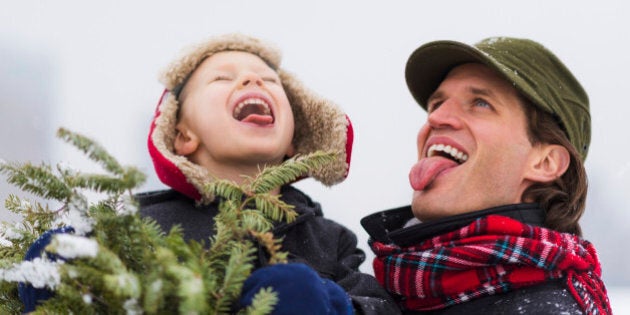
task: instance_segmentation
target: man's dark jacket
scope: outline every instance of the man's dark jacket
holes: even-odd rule
[[[535,204],[515,204],[453,216],[424,223],[419,223],[411,225],[408,223],[415,220],[410,206],[403,207],[376,213],[362,219],[361,223],[370,236],[370,241],[378,241],[384,243],[393,243],[402,247],[417,244],[429,238],[462,228],[468,225],[478,218],[492,214],[506,216],[527,224],[543,226],[545,215],[544,211]],[[438,314],[442,315],[477,314],[484,315],[497,314],[583,314],[582,310],[565,285],[566,279],[561,279],[533,286],[526,287],[505,293],[478,298],[440,310],[421,312],[409,312],[404,314]]]
[[[312,200],[305,194],[291,186],[283,186],[281,192],[281,200],[295,206],[294,210],[298,213],[297,219],[290,223],[280,223],[275,226],[273,232],[276,238],[283,238],[282,250],[289,252],[289,261],[305,263],[317,271],[322,277],[331,279],[345,289],[351,297],[358,314],[400,314],[398,308],[386,291],[380,286],[374,277],[359,272],[358,267],[365,259],[365,253],[357,247],[357,240],[355,234],[341,225],[323,217],[320,205]],[[185,240],[208,241],[213,234],[214,218],[218,212],[217,202],[202,206],[196,206],[195,201],[173,190],[166,190],[139,194],[137,198],[140,204],[140,212],[143,217],[152,217],[166,233],[176,224],[182,228]],[[260,249],[258,266],[263,266],[266,262],[264,249]]]

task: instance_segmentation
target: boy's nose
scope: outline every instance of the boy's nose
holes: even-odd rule
[[[251,84],[256,84],[254,85],[262,86],[263,82],[260,76],[256,75],[257,74],[249,73],[251,74],[247,74],[243,75],[242,81],[241,83],[243,87],[247,86]]]

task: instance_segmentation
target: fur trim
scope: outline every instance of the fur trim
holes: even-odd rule
[[[225,51],[242,51],[251,53],[257,55],[267,63],[272,69],[277,70],[279,67],[281,59],[281,52],[269,43],[264,43],[258,39],[240,34],[227,34],[221,36],[215,37],[196,45],[191,46],[182,53],[181,57],[170,64],[161,74],[160,82],[165,85],[165,88],[170,91],[178,90],[182,86],[197,67],[208,57],[218,52]]]
[[[350,121],[343,111],[332,102],[317,95],[308,89],[293,75],[279,68],[282,54],[273,46],[254,38],[238,34],[229,34],[214,38],[186,50],[182,57],[171,63],[161,75],[161,82],[165,85],[166,90],[158,106],[148,139],[150,152],[158,177],[168,186],[202,202],[212,201],[215,196],[203,195],[204,185],[214,180],[212,174],[207,170],[184,157],[174,153],[174,141],[176,134],[176,117],[179,105],[176,95],[191,74],[204,59],[219,51],[244,51],[257,55],[278,73],[294,113],[295,131],[293,141],[297,154],[307,154],[319,150],[337,153],[336,161],[309,175],[328,186],[344,181],[348,173],[353,139],[353,131]]]
[[[352,141],[351,135],[352,131],[350,123],[346,116],[335,104],[318,96],[306,88],[291,74],[280,69],[278,72],[293,110],[295,125],[294,143],[298,154],[308,154],[318,150],[335,152],[338,156],[335,162],[309,175],[328,186],[341,182],[346,178],[349,168],[350,156],[345,144]]]

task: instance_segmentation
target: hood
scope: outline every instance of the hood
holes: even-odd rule
[[[163,71],[160,80],[165,87],[157,106],[148,136],[148,147],[158,178],[166,185],[198,201],[211,202],[215,197],[205,194],[203,187],[213,180],[212,174],[206,169],[175,153],[174,144],[176,133],[177,114],[179,107],[177,96],[188,78],[204,59],[218,52],[225,51],[244,51],[258,56],[278,73],[294,113],[295,129],[293,141],[297,154],[308,154],[319,150],[336,153],[337,157],[335,161],[308,175],[328,187],[344,180],[347,176],[349,170],[353,138],[353,130],[349,118],[335,103],[318,95],[304,86],[294,75],[280,68],[281,54],[273,45],[252,37],[239,34],[229,34],[211,38],[196,45],[189,47]]]

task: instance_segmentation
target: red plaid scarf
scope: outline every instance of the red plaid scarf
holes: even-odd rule
[[[478,298],[543,283],[548,280],[566,278],[566,285],[583,310],[588,314],[610,314],[611,310],[605,288],[601,278],[601,269],[593,244],[574,235],[525,224],[504,216],[491,215],[476,220],[472,224],[452,232],[424,240],[418,245],[402,248],[393,244],[385,244],[375,241],[371,245],[376,255],[374,262],[375,277],[390,293],[404,297],[403,306],[410,310],[436,310]]]

